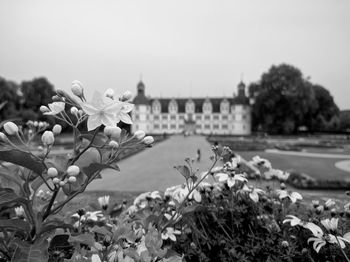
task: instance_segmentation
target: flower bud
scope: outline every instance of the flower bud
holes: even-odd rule
[[[83,97],[83,86],[81,82],[77,80],[73,81],[72,84],[71,89],[72,93],[78,97]]]
[[[151,136],[147,136],[143,138],[142,142],[147,145],[149,145],[153,143],[154,142],[154,138]]]
[[[53,144],[55,139],[54,136],[53,132],[49,131],[45,131],[42,136],[41,139],[44,145],[49,146]]]
[[[286,187],[285,183],[281,183],[280,186],[281,189],[284,190],[286,189]]]
[[[62,130],[62,126],[58,124],[54,125],[54,126],[52,130],[54,134],[55,135],[56,135],[60,134]]]
[[[74,165],[70,166],[69,166],[67,170],[68,177],[69,176],[77,176],[80,172],[80,168],[78,166]]]
[[[6,135],[2,132],[0,132],[0,141],[6,142],[8,139]]]
[[[75,183],[77,180],[75,176],[70,176],[68,179],[68,183]]]
[[[10,122],[6,122],[4,125],[4,129],[8,135],[14,135],[18,133],[18,127],[15,123],[8,121]]]
[[[114,90],[110,88],[106,90],[104,94],[104,96],[105,96],[111,99],[114,99]]]
[[[110,138],[117,139],[119,139],[121,134],[121,129],[119,127],[115,127],[107,126],[104,129],[104,134]]]
[[[57,178],[53,178],[52,181],[54,184],[59,184],[61,180],[60,179],[56,177]]]
[[[126,93],[125,91],[120,99],[120,101],[127,102],[125,101],[130,101],[132,97],[132,93],[130,91],[126,91]]]
[[[52,101],[55,102],[61,102],[62,100],[63,99],[59,96],[57,95],[53,95],[55,96],[52,96]]]
[[[138,140],[142,140],[145,136],[145,132],[142,130],[137,130],[134,134],[134,138],[135,136]]]
[[[114,149],[116,149],[120,146],[119,145],[116,141],[113,140],[109,142],[109,146]]]
[[[50,167],[47,171],[48,176],[52,178],[56,177],[58,174],[58,172],[56,168],[52,167]]]
[[[41,107],[40,105],[40,110],[42,113],[49,112],[50,111],[48,107],[43,105]]]
[[[71,106],[70,112],[71,114],[77,117],[78,117],[78,109],[77,108],[73,106],[72,108]]]
[[[59,184],[59,186],[63,187],[67,182],[65,179],[64,181],[60,181]]]
[[[18,218],[24,218],[25,216],[25,212],[23,207],[21,206],[17,207],[15,207],[15,213]]]

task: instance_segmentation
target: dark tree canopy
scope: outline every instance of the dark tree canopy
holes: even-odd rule
[[[301,127],[305,127],[309,130],[323,130],[335,128],[339,111],[338,107],[335,104],[333,98],[325,88],[319,85],[314,85],[304,78],[301,71],[296,67],[286,64],[271,67],[268,72],[264,73],[259,81],[250,85],[249,90],[250,94],[255,98],[255,102],[253,106],[253,128],[256,130],[262,130],[274,133],[294,133]]]
[[[0,76],[0,104],[2,104],[0,112],[0,122],[6,119],[16,117],[18,112],[19,102],[18,89],[19,87],[14,82],[8,81]]]

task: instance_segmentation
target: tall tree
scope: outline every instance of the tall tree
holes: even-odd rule
[[[307,84],[300,70],[290,65],[284,64],[271,67],[268,72],[263,74],[260,81],[251,85],[250,90],[254,90],[257,94],[253,108],[253,119],[254,127],[260,129],[276,133],[291,133],[297,131],[298,127],[304,124],[304,116],[310,112],[310,105],[314,100],[315,95],[312,88]]]

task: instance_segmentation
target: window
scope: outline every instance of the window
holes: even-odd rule
[[[184,125],[180,124],[179,127],[179,129],[183,129],[184,127]]]
[[[176,129],[176,125],[175,124],[171,124],[170,127],[172,129]]]
[[[222,118],[222,120],[228,120],[228,116],[227,115],[223,115]]]
[[[228,129],[228,125],[224,124],[222,125],[222,129]]]
[[[243,114],[242,117],[242,119],[246,119],[247,118],[246,114]]]
[[[154,124],[154,129],[159,129],[160,125],[159,127],[159,124]]]
[[[213,118],[215,120],[219,120],[219,116],[218,115],[214,115]]]
[[[166,124],[162,124],[162,128],[165,129],[169,128],[168,127],[168,125]]]
[[[162,120],[167,120],[168,118],[168,116],[167,115],[163,115],[162,118]]]
[[[159,115],[154,115],[154,120],[159,120]]]
[[[172,120],[176,120],[176,116],[175,115],[171,115],[170,118]]]
[[[197,120],[201,120],[201,115],[197,115],[196,118]]]
[[[184,118],[184,115],[180,115],[179,118],[181,120],[185,119]]]
[[[210,115],[205,115],[205,120],[210,120]]]
[[[206,124],[208,125],[204,125],[205,130],[206,129],[210,129],[210,125]]]
[[[135,114],[135,120],[139,120],[139,115],[137,114]]]
[[[219,129],[219,125],[218,124],[214,124],[213,127],[215,129]]]
[[[196,125],[196,129],[201,129],[201,125]]]

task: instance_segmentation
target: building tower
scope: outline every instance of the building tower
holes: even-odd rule
[[[149,116],[150,114],[150,106],[149,99],[146,97],[145,92],[145,86],[141,79],[137,85],[137,94],[133,101],[135,108],[132,112],[132,118],[134,123],[131,128],[132,133],[133,133],[138,130],[142,130],[146,132],[150,132]]]

